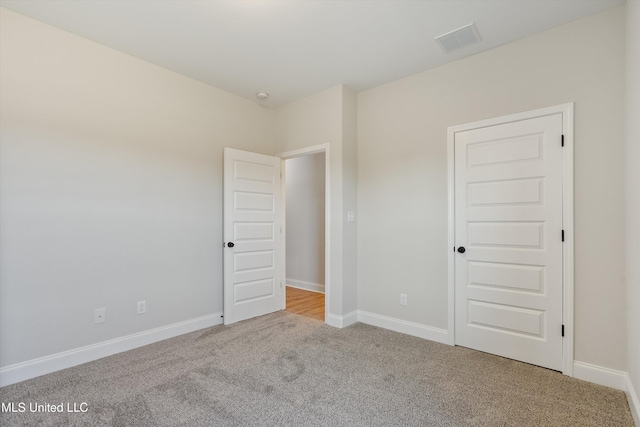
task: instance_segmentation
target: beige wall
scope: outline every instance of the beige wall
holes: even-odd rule
[[[322,144],[340,145],[342,138],[341,108],[342,96],[342,86],[339,85],[277,108],[275,112],[276,134],[276,152],[285,152]]]
[[[358,108],[358,195],[359,219],[358,234],[359,268],[358,306],[361,310],[439,328],[447,328],[447,127],[488,118],[575,101],[575,360],[626,371],[626,334],[624,268],[624,164],[624,7],[619,7],[544,32],[513,43],[360,93]],[[408,307],[399,306],[399,293],[408,293]]]
[[[356,274],[357,256],[355,223],[346,223],[347,210],[355,209],[356,203],[356,142],[357,99],[355,93],[342,85],[338,85],[276,109],[276,152],[280,153],[323,144],[328,144],[329,180],[330,213],[328,218],[330,239],[329,280],[328,302],[330,312],[329,323],[339,325],[343,315],[353,312],[356,308],[357,278]]]
[[[285,160],[286,216],[286,284],[315,291],[324,290],[325,277],[325,153],[316,153]]]
[[[640,411],[639,401],[640,385],[640,234],[640,166],[640,86],[640,1],[627,1],[627,68],[626,139],[626,200],[627,204],[626,217],[626,262],[627,298],[627,321],[628,371],[636,396],[636,411]],[[636,423],[640,426],[640,412],[636,412]]]
[[[222,153],[225,146],[272,154],[275,134],[274,113],[243,99],[3,9],[0,14],[0,119],[0,214],[2,267],[0,271],[0,361],[4,366],[222,311]],[[93,311],[106,306],[106,324],[93,325]],[[136,316],[136,301],[146,300],[147,314]]]
[[[342,128],[343,182],[343,280],[344,284],[342,298],[343,314],[353,313],[358,309],[357,302],[357,267],[358,263],[357,250],[358,245],[357,238],[357,222],[358,218],[357,203],[357,94],[343,85],[342,96]],[[356,222],[347,222],[347,211],[354,211]]]
[[[342,224],[340,220],[342,212],[342,128],[341,114],[342,87],[336,86],[331,88],[278,108],[275,112],[276,134],[276,154],[323,144],[327,144],[330,148],[325,160],[329,162],[329,215],[325,219],[329,224],[330,256],[328,260],[330,270],[328,280],[325,276],[327,296],[326,301],[331,315],[340,316],[342,312]]]

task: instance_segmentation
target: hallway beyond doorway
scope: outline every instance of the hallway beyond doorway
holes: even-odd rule
[[[317,292],[309,291],[289,286],[286,286],[286,310],[293,313],[298,314],[315,319],[320,320],[324,322],[325,306],[325,294]]]

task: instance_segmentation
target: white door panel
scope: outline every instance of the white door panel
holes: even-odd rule
[[[532,265],[519,265],[514,263],[506,264],[487,262],[478,262],[470,261],[467,263],[468,271],[468,277],[469,287],[473,287],[490,288],[494,290],[505,290],[521,292],[525,292],[542,293],[544,289],[544,267]]]
[[[533,248],[540,249],[543,247],[544,227],[544,222],[485,222],[475,221],[473,222],[468,222],[467,246],[471,248],[476,246],[483,247],[522,248]]]
[[[544,180],[541,178],[530,178],[526,179],[517,179],[494,181],[472,183],[468,184],[468,206],[474,207],[523,206],[541,205],[543,201],[543,194],[542,192]]]
[[[455,338],[457,344],[558,370],[562,370],[562,183],[563,162],[561,142],[562,114],[553,115],[459,132],[454,136],[455,166],[455,236],[456,248],[463,246],[467,251],[455,254]]]
[[[484,327],[490,330],[494,330],[499,333],[505,331],[514,334],[537,337],[542,337],[544,329],[544,312],[539,310],[528,308],[524,308],[510,305],[490,303],[468,299],[468,321],[471,325]]]
[[[279,158],[227,148],[224,151],[224,305],[224,323],[228,324],[265,314],[282,309],[283,281],[281,223],[281,191],[280,176],[281,162]]]

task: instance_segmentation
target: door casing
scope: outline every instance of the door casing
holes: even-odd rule
[[[573,149],[574,143],[573,128],[574,106],[573,102],[490,119],[449,127],[447,131],[448,136],[447,147],[448,175],[448,245],[447,249],[448,257],[448,341],[449,345],[455,345],[455,254],[453,250],[455,243],[455,153],[454,147],[455,133],[460,132],[555,114],[562,113],[564,143],[563,158],[563,183],[562,218],[564,234],[563,255],[563,269],[562,273],[563,281],[563,311],[562,315],[564,328],[563,351],[563,374],[573,377],[574,305],[574,244],[573,193]]]

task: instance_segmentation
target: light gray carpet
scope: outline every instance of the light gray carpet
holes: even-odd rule
[[[549,370],[459,347],[452,347],[361,324],[340,330],[325,325],[321,322],[286,312],[280,312],[229,326],[216,326],[0,389],[1,402],[24,402],[28,407],[26,413],[0,413],[0,425],[9,426],[282,426],[634,426],[624,393],[570,378]],[[28,403],[62,403],[88,403],[87,413],[29,413]]]

